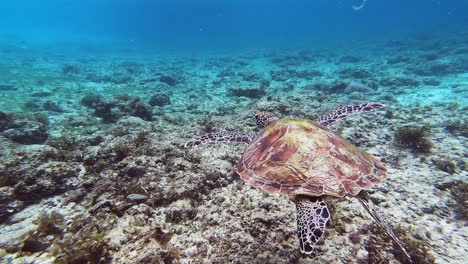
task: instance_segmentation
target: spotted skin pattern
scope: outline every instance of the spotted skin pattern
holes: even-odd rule
[[[257,125],[259,128],[263,128],[271,124],[279,119],[277,116],[270,112],[257,112],[255,116]]]
[[[237,142],[249,144],[254,137],[255,136],[246,132],[234,131],[218,131],[194,137],[185,143],[185,148],[190,148],[196,146],[212,143],[227,142]],[[336,109],[325,114],[316,120],[314,121],[324,126],[328,126],[348,116],[360,113],[373,111],[383,107],[383,104],[370,102],[368,103],[364,103],[345,106]],[[279,117],[270,112],[257,112],[255,116],[257,125],[261,129],[262,129],[277,121]]]
[[[323,236],[325,232],[326,226],[331,217],[327,206],[323,199],[319,197],[310,197],[302,196],[300,197],[296,197],[295,201],[297,216],[297,234],[299,241],[300,249],[303,254],[310,254],[314,251],[314,247]]]
[[[346,117],[352,115],[365,112],[369,112],[385,107],[385,105],[380,103],[369,102],[367,103],[355,104],[341,107],[325,114],[316,120],[314,121],[321,124],[325,126],[329,126],[337,121]]]
[[[185,148],[190,148],[195,146],[202,145],[210,143],[225,142],[240,142],[247,143],[252,142],[253,136],[245,132],[233,131],[218,131],[194,137],[185,143]]]

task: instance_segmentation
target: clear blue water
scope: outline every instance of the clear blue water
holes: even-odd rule
[[[270,0],[249,1],[205,0],[87,0],[80,1],[68,0],[6,0],[1,3],[0,14],[0,34],[4,38],[17,38],[29,42],[68,41],[85,43],[90,41],[97,42],[131,43],[135,45],[156,48],[196,49],[309,46],[326,45],[330,43],[381,38],[398,37],[417,32],[422,33],[444,30],[453,31],[466,29],[468,24],[468,0],[414,0],[410,1],[400,0],[390,1],[368,0],[362,9],[355,11],[351,6],[360,4],[361,0],[296,0],[292,1]]]

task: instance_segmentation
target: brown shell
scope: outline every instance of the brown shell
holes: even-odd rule
[[[357,195],[362,189],[366,190],[377,184],[381,183],[386,177],[386,169],[381,162],[371,155],[359,149],[327,128],[312,121],[296,119],[280,119],[275,123],[261,130],[246,149],[235,170],[241,178],[253,186],[268,192],[274,192],[292,195],[303,194],[313,196],[329,195],[340,197],[347,195]]]

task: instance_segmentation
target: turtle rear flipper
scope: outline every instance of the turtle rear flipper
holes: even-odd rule
[[[352,115],[360,113],[373,111],[382,108],[386,106],[384,104],[372,102],[356,104],[340,107],[332,111],[328,112],[316,120],[314,121],[321,124],[325,126],[329,126],[337,121],[346,117]]]
[[[297,233],[300,245],[301,252],[305,254],[310,254],[314,251],[314,247],[324,234],[326,226],[330,218],[330,213],[323,199],[319,197],[300,197],[295,199],[297,214]]]
[[[185,143],[184,148],[190,148],[195,146],[202,145],[211,143],[226,142],[237,142],[248,143],[252,142],[253,136],[245,132],[237,131],[217,131],[194,137]]]

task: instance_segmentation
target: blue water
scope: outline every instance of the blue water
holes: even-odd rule
[[[312,46],[328,45],[335,42],[358,41],[369,39],[399,37],[416,32],[423,33],[444,30],[453,31],[466,29],[468,25],[468,0],[418,0],[408,1],[402,0],[390,1],[368,0],[362,9],[356,11],[351,6],[360,4],[361,0],[296,0],[292,1],[270,0],[251,1],[247,0],[230,1],[222,0],[87,0],[80,1],[68,0],[48,0],[44,1],[30,0],[3,0],[0,9],[0,35],[4,39],[19,39],[31,43],[37,42],[44,43],[57,41],[78,43],[95,42],[100,43],[105,42],[136,45],[154,48],[200,49],[229,48]]]

